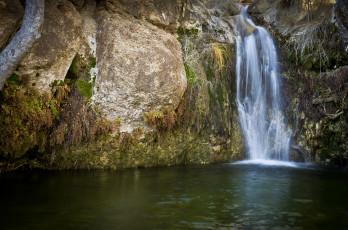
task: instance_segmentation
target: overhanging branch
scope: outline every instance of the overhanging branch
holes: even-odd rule
[[[22,25],[20,29],[11,41],[1,53],[0,56],[0,90],[2,89],[6,81],[11,75],[15,70],[18,65],[23,59],[33,46],[37,40],[37,39],[41,37],[40,29],[41,29],[44,19],[44,14],[45,0],[26,0],[26,4],[24,16]]]

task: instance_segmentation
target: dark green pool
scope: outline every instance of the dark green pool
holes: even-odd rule
[[[222,165],[158,168],[117,171],[78,171],[3,175],[0,176],[0,229],[149,229],[265,229],[348,229],[348,171],[343,169],[302,166],[297,168],[272,166],[233,164]]]

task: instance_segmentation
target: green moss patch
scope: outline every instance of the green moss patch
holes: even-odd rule
[[[73,60],[69,69],[66,76],[65,81],[69,86],[72,86],[76,85],[79,89],[82,96],[86,99],[84,100],[89,101],[92,96],[92,91],[94,84],[95,80],[95,76],[91,76],[90,73],[91,69],[96,67],[96,58],[92,56],[88,58],[84,58],[79,55],[76,55]]]
[[[22,83],[22,82],[19,75],[18,75],[14,73],[8,78],[8,81],[7,79],[8,84],[13,85],[21,85]]]
[[[223,89],[221,83],[219,83],[217,87],[217,96],[220,107],[223,108],[224,102],[224,98],[223,93],[224,95]]]
[[[82,91],[80,91],[82,96],[83,95],[86,99],[88,101],[92,96],[93,83],[92,82],[88,82],[82,81],[81,80],[77,82],[77,87]]]
[[[185,63],[184,64],[186,75],[187,81],[190,87],[191,86],[192,86],[196,84],[196,75],[192,69]]]

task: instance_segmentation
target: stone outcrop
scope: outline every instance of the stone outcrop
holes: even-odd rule
[[[111,14],[106,11],[101,11],[98,16],[97,55],[99,74],[96,80],[96,92],[94,98],[94,102],[106,117],[112,120],[118,118],[122,120],[122,131],[126,131],[130,132],[133,128],[141,125],[142,121],[142,115],[146,112],[152,110],[156,111],[162,108],[175,109],[179,102],[186,88],[186,81],[185,70],[183,64],[180,45],[174,35],[168,33],[145,21],[137,19],[131,16],[123,15],[115,13]]]
[[[50,91],[50,84],[55,80],[59,81],[64,79],[71,63],[80,45],[80,38],[82,26],[82,20],[80,15],[71,2],[66,0],[47,0],[46,3],[44,24],[41,37],[31,50],[29,54],[24,58],[17,69],[16,74],[24,76],[28,79],[28,86],[34,86],[41,91]]]
[[[22,18],[23,18],[24,13],[24,9],[19,0],[1,0],[0,3],[0,53],[12,38],[16,32],[20,27]]]

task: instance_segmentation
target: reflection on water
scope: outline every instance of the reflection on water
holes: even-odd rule
[[[285,167],[249,164],[225,164],[210,166],[157,168],[117,171],[74,171],[54,173],[37,173],[29,175],[0,175],[0,182],[0,229],[6,229],[185,229],[190,228],[235,229],[342,229],[348,226],[348,180],[347,171],[312,167]]]

